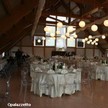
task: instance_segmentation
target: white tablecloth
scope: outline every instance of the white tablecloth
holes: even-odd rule
[[[76,71],[78,72],[71,73],[61,74],[53,73],[39,72],[31,71],[31,75],[32,81],[31,91],[35,93],[33,94],[38,94],[41,98],[42,94],[49,95],[51,97],[61,97],[63,93],[64,94],[71,94],[75,93],[75,91],[81,90],[81,71],[79,70]]]
[[[104,80],[108,81],[108,65],[100,65],[96,67],[96,79]]]

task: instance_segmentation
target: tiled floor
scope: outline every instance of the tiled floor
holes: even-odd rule
[[[75,94],[68,96],[70,95],[64,95],[60,98],[51,98],[47,96],[44,96],[40,97],[30,92],[30,87],[28,88],[27,93],[26,102],[31,104],[31,107],[26,107],[29,108],[108,108],[108,81],[94,81],[96,80],[92,81],[92,85],[84,84],[82,86],[82,90],[80,92],[76,92]],[[11,80],[11,102],[14,103],[24,103],[23,96],[23,92],[19,97],[20,85],[20,72],[16,72],[12,77]],[[8,107],[5,101],[1,103],[0,104],[0,108],[8,108]],[[12,108],[16,108],[18,107],[14,107]]]

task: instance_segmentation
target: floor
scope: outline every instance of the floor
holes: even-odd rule
[[[92,84],[82,84],[82,90],[72,95],[64,95],[60,98],[51,98],[47,96],[44,96],[40,97],[30,92],[30,87],[28,87],[26,99],[26,103],[32,104],[31,105],[31,107],[25,107],[28,108],[108,108],[108,81],[93,80],[91,83]],[[24,97],[23,99],[24,93],[21,93],[19,96],[20,88],[20,70],[16,70],[18,71],[14,73],[11,78],[10,90],[11,92],[11,102],[9,103],[24,103]],[[0,102],[0,108],[9,108],[6,103],[5,99],[1,101]],[[16,108],[18,107],[14,107],[12,108]]]

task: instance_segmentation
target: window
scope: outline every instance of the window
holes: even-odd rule
[[[67,22],[68,24],[68,18],[67,17],[57,16],[57,19],[63,21]]]
[[[59,32],[61,33],[56,35],[59,36],[66,34],[66,27],[64,26],[61,28],[57,28],[57,32],[58,30]]]
[[[56,18],[56,16],[51,15],[49,16],[51,17],[53,17],[51,18],[49,18],[48,16],[46,19],[46,21],[50,21],[55,22],[57,20],[53,19],[51,19],[54,18]]]
[[[46,37],[46,46],[55,46],[55,39],[50,37]]]
[[[81,39],[77,39],[77,47],[80,48],[85,48],[85,43],[81,41],[83,40]]]
[[[67,41],[67,47],[75,47],[75,39],[68,38]]]
[[[56,50],[59,51],[65,51],[66,49],[66,39],[65,39],[58,37],[57,36],[56,43]]]
[[[41,36],[34,36],[34,46],[43,46],[44,45],[44,41]]]
[[[56,34],[55,33],[55,26],[48,26],[49,29],[50,27],[50,31],[51,32],[46,32],[46,36],[50,36],[50,33]]]

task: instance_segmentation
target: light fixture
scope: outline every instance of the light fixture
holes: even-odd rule
[[[96,45],[98,45],[97,41],[95,44]]]
[[[57,25],[58,28],[61,28],[63,26],[62,22],[58,22]]]
[[[70,34],[69,33],[68,31],[65,35],[66,35],[68,38]]]
[[[50,37],[55,40],[57,38],[54,37]]]
[[[72,37],[77,38],[77,35],[76,34]]]
[[[85,41],[89,40],[87,39],[89,38],[85,38]]]
[[[90,44],[90,41],[87,41],[87,44]]]
[[[85,21],[82,21],[82,19],[79,23],[79,25],[81,28],[85,27]]]
[[[92,35],[89,35],[88,38],[91,39],[92,39]]]
[[[96,42],[100,40],[98,39],[97,37],[95,40]]]
[[[68,39],[72,40],[75,38],[71,37]]]
[[[40,43],[41,41],[41,39],[38,39],[37,42]]]
[[[45,33],[46,32],[50,32],[50,28],[47,26],[45,27],[44,28]]]
[[[92,42],[92,39],[88,40],[91,42]]]
[[[104,26],[108,27],[108,20],[105,20],[104,22]]]
[[[91,42],[92,45],[94,45],[94,42]]]
[[[74,30],[73,26],[68,26],[67,28],[67,32],[70,32],[74,31]]]
[[[53,37],[56,35],[53,33],[51,33],[50,36]]]
[[[85,41],[85,39],[82,39],[83,44]]]
[[[104,35],[102,35],[102,39],[105,39],[107,37]]]
[[[91,26],[91,30],[93,31],[97,31],[98,30],[98,26],[95,24]]]
[[[45,40],[45,37],[42,37],[43,40]]]
[[[60,31],[56,31],[56,34],[60,34]]]
[[[66,36],[65,35],[61,35],[61,38],[66,39]]]

